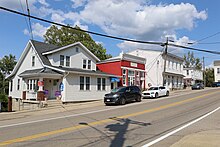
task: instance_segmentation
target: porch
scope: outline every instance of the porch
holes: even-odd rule
[[[22,99],[25,100],[30,100],[43,101],[49,99],[49,100],[54,99],[59,96],[61,95],[60,88],[62,84],[62,79],[63,75],[53,70],[46,68],[47,69],[39,69],[26,71],[22,73],[19,75],[22,79],[24,84],[23,83]]]

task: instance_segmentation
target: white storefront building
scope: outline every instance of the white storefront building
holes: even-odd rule
[[[140,49],[137,49],[128,53],[130,54],[142,57],[146,59],[146,64],[145,68],[146,72],[146,87],[148,87],[152,85],[163,85],[171,89],[182,89],[183,87],[183,76],[184,78],[183,71],[183,58],[180,57],[173,54],[169,53],[165,55],[163,52],[155,50]],[[165,62],[166,60],[166,64]]]

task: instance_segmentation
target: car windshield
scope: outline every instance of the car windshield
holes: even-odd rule
[[[150,87],[149,90],[158,90],[158,87]]]
[[[124,92],[126,88],[127,87],[118,87],[111,90],[112,93],[120,92]]]

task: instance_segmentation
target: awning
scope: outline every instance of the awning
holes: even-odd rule
[[[111,77],[110,80],[112,82],[120,82],[120,79],[116,77]]]

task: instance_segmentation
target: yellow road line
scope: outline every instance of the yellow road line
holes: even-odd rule
[[[89,123],[86,125],[79,125],[66,128],[61,129],[48,132],[42,133],[37,134],[29,136],[19,138],[5,141],[4,142],[0,142],[0,146],[9,145],[15,143],[22,142],[35,139],[52,135],[56,135],[57,134],[66,132],[70,131],[74,131],[74,130],[86,128],[90,126],[94,126],[103,124],[108,123],[116,120],[112,119],[105,119],[98,121]],[[124,119],[127,118],[140,115],[151,112],[153,112],[168,108],[175,106],[181,105],[181,104],[185,103],[198,99],[217,93],[218,91],[217,92],[207,93],[206,94],[191,98],[181,101],[169,104],[155,108],[150,109],[138,112],[125,115],[117,117],[118,118]]]

